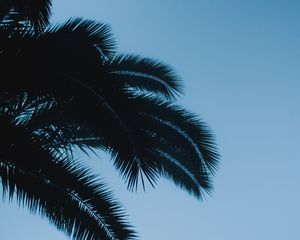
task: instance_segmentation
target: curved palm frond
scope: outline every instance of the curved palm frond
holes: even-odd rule
[[[65,41],[72,44],[74,42],[77,46],[77,50],[75,47],[73,50],[78,52],[83,50],[78,48],[80,42],[85,45],[89,45],[95,47],[105,56],[112,53],[115,49],[115,41],[111,33],[111,30],[109,25],[90,20],[86,20],[81,18],[74,18],[70,19],[63,23],[48,27],[42,35],[44,39],[47,38],[54,40],[61,44]],[[83,60],[90,60],[88,58]]]
[[[158,169],[160,176],[164,177],[173,181],[176,185],[185,190],[199,199],[201,199],[203,195],[203,190],[209,191],[209,187],[203,188],[203,179],[201,186],[192,172],[180,163],[183,156],[176,156],[176,152],[172,152],[172,155],[168,154],[167,152],[160,149],[153,150],[152,157],[154,159],[156,159]]]
[[[0,175],[4,193],[8,192],[11,200],[15,195],[19,203],[27,206],[30,210],[48,218],[49,221],[59,229],[62,230],[74,239],[106,239],[110,240],[121,239],[135,239],[135,234],[128,223],[126,223],[124,212],[112,197],[111,193],[108,192],[104,184],[99,183],[93,174],[92,174],[81,165],[76,164],[68,159],[61,159],[57,151],[46,148],[40,140],[41,136],[31,132],[26,125],[18,124],[9,111],[1,111],[0,122],[1,132],[6,132],[9,134],[1,136],[0,141],[1,148],[0,155]]]
[[[182,146],[182,150],[192,155],[196,161],[200,160],[199,162],[203,164],[203,168],[205,167],[210,172],[214,173],[218,164],[219,155],[217,149],[214,136],[206,124],[195,115],[183,109],[176,104],[158,100],[152,97],[144,96],[141,96],[133,98],[132,104],[137,106],[140,110],[138,111],[147,118],[152,120],[151,122],[157,122],[156,126],[153,127],[153,130],[157,129],[157,134],[162,136],[162,138],[168,137],[168,131],[170,131],[168,141],[170,141],[178,147]],[[161,126],[166,130],[159,132],[159,126]],[[150,126],[150,122],[144,127]],[[176,138],[178,135],[182,140]]]
[[[125,216],[122,210],[112,197],[106,186],[95,181],[93,177],[88,175],[78,166],[63,166],[59,164],[50,171],[46,169],[36,172],[31,169],[19,167],[18,164],[11,164],[11,161],[4,161],[0,160],[0,177],[3,185],[4,193],[9,192],[9,198],[12,199],[15,194],[19,204],[28,207],[33,213],[37,213],[48,218],[49,222],[55,225],[58,229],[63,231],[69,235],[72,239],[108,239],[112,240],[117,239],[135,239],[135,233],[125,221]],[[49,173],[56,177],[55,181],[48,176]],[[58,173],[64,173],[63,177],[59,177]]]
[[[173,172],[175,166],[178,167],[184,166],[183,172],[188,169],[188,177],[192,173],[197,181],[197,189],[194,188],[194,194],[200,198],[201,188],[209,192],[211,189],[210,174],[215,172],[218,160],[218,155],[213,136],[207,126],[192,114],[185,111],[173,104],[165,102],[161,102],[155,98],[151,100],[150,98],[134,98],[120,100],[120,94],[118,99],[107,99],[113,106],[119,117],[125,124],[134,142],[134,151],[132,154],[135,158],[131,159],[121,154],[119,149],[115,149],[118,154],[114,162],[116,167],[123,175],[128,182],[129,189],[136,188],[138,180],[142,174],[146,176],[153,184],[161,171],[161,164],[172,159],[173,163],[175,158],[174,155],[176,153],[176,165],[172,164],[173,169],[168,172]],[[172,158],[167,157],[164,162],[157,163],[156,159],[162,159],[161,154],[149,156],[148,150],[163,150],[164,152],[163,156],[173,156]],[[189,190],[189,183],[182,182],[183,186],[185,185]],[[176,182],[181,181],[179,176]],[[119,141],[116,138],[114,142]],[[163,172],[167,172],[168,169]]]
[[[175,73],[171,67],[159,61],[153,60],[155,59],[145,58],[135,55],[115,55],[111,56],[105,64],[107,68],[113,79],[119,81],[124,84],[126,88],[131,89],[134,94],[137,91],[154,93],[157,96],[161,96],[166,98],[169,100],[173,100],[177,98],[179,94],[183,94],[183,89],[182,82],[178,76]]]

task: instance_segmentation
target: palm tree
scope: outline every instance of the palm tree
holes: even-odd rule
[[[136,234],[125,220],[123,210],[115,202],[102,183],[97,180],[82,164],[76,164],[72,159],[74,148],[78,147],[83,150],[97,148],[110,153],[116,170],[120,172],[127,184],[129,190],[136,190],[139,182],[144,186],[145,179],[154,186],[158,177],[165,177],[201,200],[204,191],[211,192],[211,178],[217,166],[218,156],[213,136],[207,126],[195,115],[180,107],[175,101],[183,90],[180,78],[175,74],[171,67],[159,61],[138,56],[119,54],[115,52],[115,42],[107,25],[89,20],[71,19],[62,24],[49,27],[50,1],[46,1],[38,15],[31,10],[30,0],[27,5],[7,5],[11,1],[6,0],[1,12],[2,17],[0,31],[0,61],[3,76],[9,76],[1,81],[0,104],[0,128],[7,133],[1,141],[0,175],[4,192],[12,199],[15,195],[19,203],[27,206],[32,211],[47,217],[51,223],[74,239],[136,239]]]

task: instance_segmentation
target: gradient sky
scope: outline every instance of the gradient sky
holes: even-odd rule
[[[185,94],[179,102],[188,109],[199,114],[209,125],[216,135],[222,157],[218,172],[214,180],[215,192],[203,201],[198,201],[167,181],[160,181],[156,189],[149,188],[146,192],[128,193],[126,187],[105,159],[90,159],[89,163],[96,166],[97,171],[105,178],[126,209],[142,240],[180,240],[184,239],[223,240],[265,240],[300,239],[300,188],[300,159],[299,155],[300,145],[300,93],[300,0],[191,0],[187,1],[171,0],[59,0],[55,0],[53,22],[64,20],[74,15],[110,23],[117,40],[119,51],[138,54],[159,59],[172,65],[185,82]],[[0,207],[0,238],[7,240],[63,240],[67,238],[38,216],[34,216],[12,204],[2,203]]]

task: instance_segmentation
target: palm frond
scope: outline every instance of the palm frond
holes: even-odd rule
[[[48,36],[57,41],[65,41],[69,43],[75,42],[78,46],[80,41],[82,44],[89,45],[96,47],[102,54],[106,55],[110,54],[114,51],[115,47],[115,41],[111,33],[111,29],[109,25],[90,20],[86,20],[81,18],[72,18],[61,24],[57,24],[48,28],[43,34],[44,36],[48,37]],[[82,49],[73,49],[79,51]],[[84,60],[89,60],[88,58]]]
[[[175,183],[176,185],[185,190],[189,193],[192,194],[198,198],[201,199],[203,194],[202,191],[202,187],[199,183],[195,176],[191,171],[181,164],[179,159],[182,159],[180,158],[176,159],[174,156],[170,155],[164,151],[158,149],[153,151],[152,156],[156,161],[158,170],[161,176],[169,179]]]
[[[132,104],[136,104],[136,107],[140,109],[140,114],[144,115],[153,123],[158,120],[156,124],[157,130],[156,134],[160,135],[164,138],[167,137],[168,141],[174,142],[173,144],[181,146],[183,151],[187,150],[190,154],[195,153],[194,158],[199,160],[211,173],[214,173],[218,164],[219,155],[217,149],[214,136],[206,124],[195,115],[183,109],[175,104],[157,100],[157,99],[150,97],[142,97],[140,96],[133,99]],[[164,126],[164,131],[159,132],[159,126]],[[151,125],[145,124],[145,128]],[[176,136],[180,137],[181,141],[176,137]]]
[[[55,181],[44,174],[54,174],[48,169],[36,172],[32,170],[20,168],[18,165],[13,165],[9,162],[4,161],[0,161],[0,176],[4,191],[4,197],[8,192],[10,200],[16,197],[19,204],[28,207],[32,212],[48,218],[49,222],[66,233],[73,239],[135,239],[135,233],[126,222],[124,212],[112,197],[106,185],[100,184],[98,180],[96,185],[95,180],[92,176],[88,176],[79,166],[72,166],[76,168],[76,172],[70,167],[63,170],[61,164],[51,170],[65,174],[61,176],[56,175]]]
[[[119,81],[127,88],[132,90],[139,91],[152,92],[158,96],[162,96],[168,99],[175,99],[178,95],[183,93],[183,89],[181,81],[179,77],[175,73],[171,67],[159,61],[152,59],[148,58],[144,58],[136,55],[116,55],[109,58],[106,62],[107,67],[114,80]]]
[[[20,204],[27,206],[30,210],[48,218],[51,223],[74,239],[105,239],[109,240],[124,239],[135,239],[135,234],[128,223],[126,222],[124,212],[112,197],[111,193],[107,191],[107,187],[98,181],[96,177],[83,167],[67,159],[60,159],[56,151],[47,150],[39,140],[40,136],[36,136],[29,131],[24,125],[14,125],[2,114],[0,127],[3,133],[4,129],[10,135],[2,135],[0,142],[1,147],[0,158],[0,173],[4,194],[8,193],[10,200],[15,196]]]
[[[39,31],[41,30],[49,24],[49,20],[51,13],[52,0],[44,0],[36,1],[32,0],[18,1],[5,0],[1,0],[0,5],[0,21],[6,17],[6,16],[10,15],[10,17],[17,17],[17,20],[29,21],[34,27],[35,29]]]

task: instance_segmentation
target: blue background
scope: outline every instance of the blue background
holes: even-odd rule
[[[265,240],[300,239],[299,221],[300,211],[300,176],[299,172],[300,164],[299,152],[300,148],[300,97],[299,93],[300,87],[300,1],[284,0],[191,0],[187,1],[171,0],[84,0],[55,0],[53,22],[64,20],[74,15],[110,23],[117,40],[119,51],[138,54],[159,59],[172,65],[185,82],[185,94],[180,101],[187,109],[197,113],[207,122],[216,135],[222,157],[219,170],[214,180],[215,192],[201,203],[169,182],[162,180],[155,189],[147,188],[146,193],[141,190],[136,193],[128,193],[125,186],[103,154],[102,160],[96,159],[87,160],[107,181],[126,209],[130,220],[135,226],[143,240],[163,239],[248,240]],[[0,203],[0,238],[10,240],[24,239],[39,240],[67,239],[64,235],[48,224],[47,220],[29,214],[27,210],[19,209],[15,204]]]

